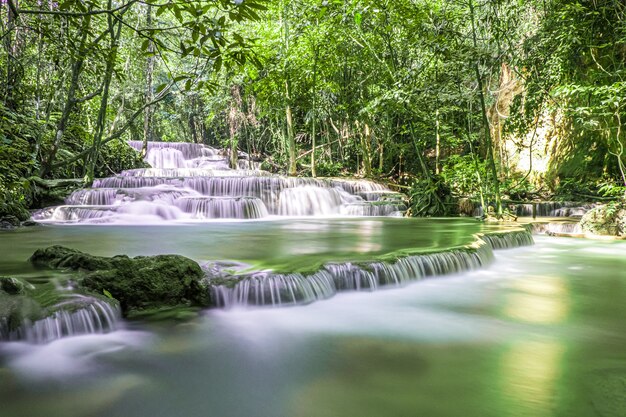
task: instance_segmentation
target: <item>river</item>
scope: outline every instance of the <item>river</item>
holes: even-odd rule
[[[594,241],[538,236],[534,246],[497,251],[495,261],[485,269],[420,281],[401,287],[372,292],[341,293],[330,299],[299,307],[208,310],[192,322],[151,324],[132,322],[112,333],[64,338],[42,346],[8,342],[1,347],[0,396],[3,417],[140,416],[298,417],[335,416],[623,416],[626,409],[624,386],[626,379],[626,273],[625,242]],[[29,250],[47,239],[106,255],[122,252],[132,255],[174,251],[198,260],[231,257],[236,252],[249,262],[266,258],[268,253],[276,253],[272,261],[282,265],[286,257],[301,258],[321,253],[339,258],[407,246],[412,235],[423,246],[462,244],[483,226],[471,220],[416,221],[412,229],[401,219],[373,219],[371,226],[344,220],[324,221],[317,219],[294,224],[277,222],[219,224],[190,228],[182,234],[179,226],[168,228],[54,227],[25,229],[13,235],[11,256],[0,262],[3,273],[15,272]],[[230,246],[228,236],[237,237],[242,246]],[[228,228],[216,239],[216,228]],[[6,253],[8,239],[2,239],[2,251]],[[40,273],[24,269],[24,277]]]

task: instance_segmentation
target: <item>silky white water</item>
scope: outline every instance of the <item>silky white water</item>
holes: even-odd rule
[[[416,282],[407,286],[372,293],[354,292],[340,294],[330,299],[297,308],[212,310],[195,322],[166,325],[142,325],[140,331],[115,332],[105,335],[70,338],[44,346],[3,345],[4,362],[0,387],[3,416],[57,417],[196,416],[216,415],[225,417],[376,416],[420,415],[486,417],[618,416],[623,402],[623,380],[626,376],[624,282],[624,242],[598,242],[537,236],[535,246],[498,251],[494,263],[484,269]]]
[[[230,169],[226,151],[199,144],[175,142],[149,142],[145,161],[152,167],[124,171],[115,176],[95,180],[91,188],[76,191],[66,199],[66,204],[41,210],[32,215],[34,220],[44,223],[71,224],[164,224],[218,220],[239,219],[256,220],[270,217],[335,216],[399,216],[407,209],[402,197],[380,184],[366,180],[320,179],[279,176],[260,170],[260,162],[252,161],[246,153],[240,153],[236,168]],[[139,152],[143,143],[130,141],[130,145]]]

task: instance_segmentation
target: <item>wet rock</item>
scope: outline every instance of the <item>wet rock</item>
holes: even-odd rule
[[[38,302],[27,296],[19,295],[10,295],[0,290],[0,340],[10,340],[13,333],[18,329],[23,326],[25,322],[34,322],[44,316],[43,309]]]
[[[30,261],[33,265],[40,267],[46,267],[54,269],[60,269],[83,270],[87,271],[106,270],[114,269],[110,258],[94,256],[66,247],[56,245],[43,249],[39,249],[31,256]]]
[[[603,236],[626,236],[626,205],[622,202],[614,202],[599,206],[587,212],[580,221],[580,225],[584,233]]]
[[[16,228],[20,226],[20,221],[16,216],[10,215],[5,215],[7,216],[0,217],[0,229],[3,229],[8,230]]]
[[[21,223],[21,226],[25,227],[29,227],[38,226],[41,224],[33,220],[26,220]]]
[[[17,295],[24,294],[28,285],[16,278],[0,276],[0,290],[1,290],[10,295]]]
[[[65,336],[93,333],[104,333],[115,329],[119,321],[120,311],[118,302],[102,295],[73,292],[67,289],[60,289],[50,284],[40,286],[32,286],[24,287],[18,295],[0,291],[0,341],[10,341],[21,340],[33,343],[47,343]]]
[[[30,259],[35,266],[82,271],[84,275],[80,285],[87,290],[102,294],[109,294],[120,303],[123,312],[128,315],[133,310],[151,310],[181,305],[196,306],[208,306],[207,291],[201,283],[204,273],[198,264],[191,259],[178,255],[164,255],[130,258],[126,256],[104,257],[94,256],[72,249],[58,246],[37,250]]]
[[[81,188],[84,184],[83,179],[44,179],[37,177],[31,177],[30,180],[33,186],[34,201],[32,207],[35,208],[39,208],[56,205],[63,204],[65,199],[75,190]]]

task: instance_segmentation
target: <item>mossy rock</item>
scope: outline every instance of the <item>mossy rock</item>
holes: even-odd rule
[[[152,310],[177,306],[208,306],[208,292],[201,282],[204,274],[199,265],[191,259],[178,255],[164,255],[130,258],[126,256],[105,257],[95,256],[60,246],[53,246],[48,248],[37,250],[30,259],[33,264],[42,267],[80,271],[84,274],[80,284],[86,290],[101,294],[107,294],[119,301],[125,315],[137,310]]]
[[[10,295],[23,295],[29,290],[35,288],[30,285],[14,277],[10,277],[0,276],[0,290]]]
[[[0,217],[0,229],[13,229],[20,226],[20,222],[19,218],[13,215],[5,215],[7,216]]]
[[[90,271],[103,270],[108,270],[113,268],[112,258],[94,256],[66,247],[56,245],[43,249],[39,249],[30,257],[30,262],[37,267],[45,267],[55,269],[65,269]]]
[[[581,218],[580,225],[584,233],[602,236],[626,236],[626,205],[622,202],[612,202],[595,208],[589,211]]]
[[[31,208],[40,208],[62,204],[63,204],[65,199],[74,191],[83,187],[84,183],[82,179],[44,179],[37,177],[30,177],[29,180],[33,186],[34,196],[34,200]]]

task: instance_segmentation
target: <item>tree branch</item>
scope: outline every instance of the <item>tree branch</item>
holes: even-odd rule
[[[103,86],[101,85],[97,90],[83,97],[75,99],[73,99],[73,103],[76,104],[91,100],[92,99],[101,94],[102,90],[103,90]]]
[[[12,0],[8,0],[9,6],[11,8],[15,15],[22,14],[57,15],[55,16],[74,17],[81,17],[105,14],[112,14],[119,11],[127,8],[140,0],[131,0],[127,3],[115,8],[111,9],[105,9],[93,10],[85,12],[72,12],[48,10],[43,10],[39,9],[35,10],[29,9],[16,9],[13,4]]]
[[[174,84],[170,83],[167,87],[162,90],[155,98],[155,99],[143,105],[133,113],[123,126],[106,138],[102,140],[100,144],[103,145],[115,139],[118,139],[132,124],[137,117],[143,113],[145,109],[163,100],[167,95]],[[93,151],[93,147],[89,147],[68,160],[61,161],[52,165],[52,169],[77,161],[88,155]]]
[[[324,143],[319,145],[314,148],[315,150],[328,146],[332,145],[340,141],[338,138],[337,140],[330,142]],[[298,160],[312,153],[313,149],[310,150],[305,152],[299,155],[296,159],[297,160]]]

